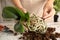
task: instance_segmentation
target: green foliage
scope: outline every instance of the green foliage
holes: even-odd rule
[[[56,14],[59,10],[60,12],[60,0],[55,0],[54,3],[54,9],[56,10]]]
[[[22,10],[18,9],[19,8],[9,7],[5,7],[4,9],[3,7],[3,12],[2,16],[5,18],[17,18],[15,19],[19,18],[23,18],[25,16]]]
[[[5,18],[12,18],[16,19],[17,17],[18,16],[14,14],[17,13],[15,9],[12,7],[6,7],[3,9],[2,16]]]
[[[28,11],[27,13],[25,13],[21,10],[17,8],[11,7],[10,6],[8,7],[3,8],[2,15],[3,18],[11,19],[11,18],[20,20],[18,22],[18,23],[15,24],[14,29],[16,32],[22,32],[20,33],[24,32],[24,27],[23,22],[26,22],[28,26],[30,21],[29,22],[30,19]]]
[[[29,13],[28,11],[25,15],[25,18],[27,22],[28,27],[30,23],[30,18]]]
[[[23,33],[24,32],[24,28],[22,24],[19,22],[15,24],[14,29],[17,33],[18,32]]]

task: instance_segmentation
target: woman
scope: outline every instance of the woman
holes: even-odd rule
[[[6,6],[14,6],[14,5],[20,9],[20,10],[24,10],[22,11],[26,13],[27,11],[30,12],[30,15],[34,14],[38,16],[39,17],[41,17],[45,19],[47,23],[48,22],[51,21],[53,18],[54,13],[53,4],[54,0],[0,0],[1,5],[1,9]]]
[[[17,7],[22,10],[26,13],[28,10],[31,14],[36,14],[37,16],[42,17],[46,20],[47,19],[53,16],[54,15],[53,2],[54,2],[54,0],[0,0],[0,7],[1,9],[0,10],[2,10],[3,7],[5,7],[5,6],[11,6],[13,4],[11,3],[13,1],[14,4],[16,5],[16,7]],[[9,35],[7,36],[7,34],[6,33],[0,33],[2,36],[0,37],[0,40],[18,40],[18,37],[12,36],[12,35]],[[14,24],[12,23],[12,24],[8,22],[8,23],[3,23],[4,25],[8,25],[8,27],[12,29],[11,26],[13,27],[13,25],[12,24]],[[50,19],[51,20],[51,19]],[[9,24],[8,23],[9,23]],[[3,36],[4,35],[4,36]],[[8,38],[8,39],[7,38]]]
[[[55,12],[53,8],[53,4],[54,0],[13,0],[13,2],[15,5],[17,7],[21,10],[26,13],[28,11],[30,14],[31,17],[34,13],[37,17],[43,17],[41,18],[45,19],[46,22],[48,22],[53,18],[54,12]],[[26,27],[25,29],[27,30]],[[46,21],[46,19],[47,19],[47,20]]]
[[[13,1],[16,6],[17,7],[22,10],[26,13],[28,10],[30,13],[31,14],[35,14],[40,17],[44,17],[42,18],[46,19],[50,18],[54,15],[54,11],[55,12],[53,8],[53,4],[54,0],[13,0]],[[50,19],[50,20],[51,20],[52,19]]]
[[[3,7],[5,7],[5,6],[14,6],[13,3],[15,4],[16,7],[18,7],[20,10],[23,10],[23,12],[25,12],[26,13],[27,11],[30,12],[30,15],[32,15],[35,14],[36,16],[41,17],[46,20],[47,19],[47,21],[46,22],[49,22],[52,18],[54,14],[54,12],[55,12],[53,8],[53,2],[54,2],[54,0],[5,0],[5,1],[4,0],[0,0],[0,4],[2,5],[0,7],[2,8],[0,10],[3,9]],[[14,2],[12,3],[12,2]],[[1,18],[1,17],[0,18]]]
[[[52,16],[53,16],[55,11],[54,12],[53,5],[54,0],[0,0],[0,5],[1,3],[0,10],[4,9],[3,8],[3,7],[8,6],[14,6],[15,3],[15,6],[22,10],[26,13],[28,10],[30,13],[31,14],[35,14],[39,16],[39,17],[43,17],[46,21],[46,19],[49,20],[47,19],[51,20]],[[13,1],[13,2],[12,3],[12,1]],[[14,4],[13,5],[13,3],[14,3]],[[0,12],[0,14],[1,14],[1,13]],[[48,22],[49,22],[49,21],[48,20]]]

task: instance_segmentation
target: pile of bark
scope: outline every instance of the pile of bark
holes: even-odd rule
[[[42,34],[31,31],[25,32],[23,35],[23,40],[51,40],[49,39],[54,40],[58,40],[55,38],[60,38],[60,33],[54,33],[55,29],[56,28],[48,28],[46,32],[47,33]],[[21,38],[20,37],[20,39],[21,39]]]

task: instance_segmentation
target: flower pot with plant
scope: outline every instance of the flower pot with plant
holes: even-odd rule
[[[58,17],[60,17],[56,14],[60,11],[60,0],[55,0],[54,3],[54,8],[56,12],[54,16],[54,22],[58,22]]]

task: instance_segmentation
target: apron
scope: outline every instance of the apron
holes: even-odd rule
[[[31,15],[34,14],[37,16],[42,17],[43,13],[43,9],[46,2],[46,0],[21,0],[21,3],[23,7],[27,10],[28,10],[28,13],[29,11]]]
[[[34,14],[38,17],[42,17],[43,13],[43,9],[48,0],[21,0],[21,3],[24,8],[30,12],[30,16],[32,16]],[[48,23],[46,22],[50,23],[48,22],[53,22],[53,16],[51,17],[46,19],[45,22]]]

